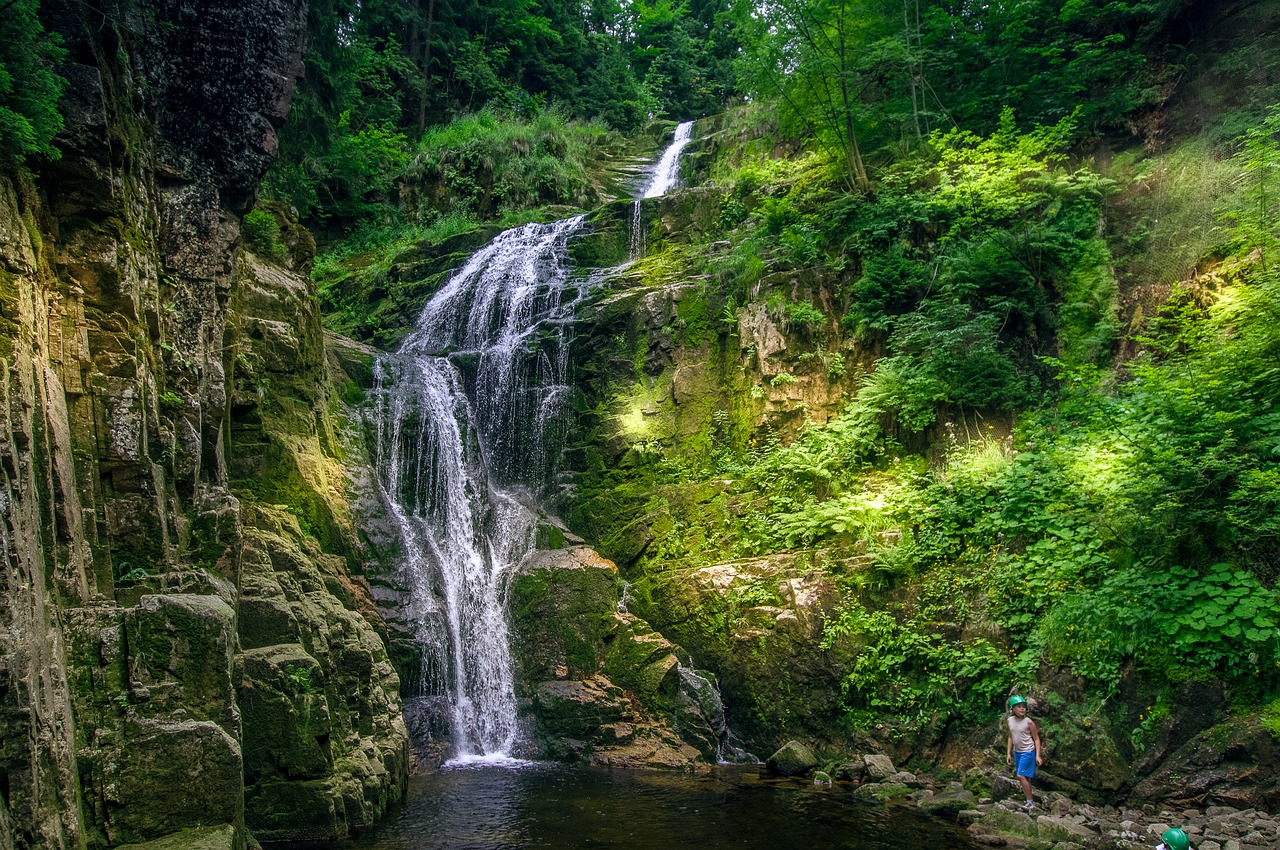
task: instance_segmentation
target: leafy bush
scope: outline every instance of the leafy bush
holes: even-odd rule
[[[280,241],[281,229],[275,217],[268,211],[261,209],[255,209],[246,214],[242,222],[242,232],[245,240],[259,256],[277,261],[284,259],[285,247]]]
[[[787,303],[785,310],[788,321],[793,327],[806,328],[822,324],[826,321],[826,316],[821,310],[806,301]]]
[[[571,121],[555,109],[541,109],[525,119],[486,109],[425,133],[404,173],[406,206],[421,217],[429,217],[433,211],[464,212],[485,219],[504,213],[511,213],[553,203],[583,209],[598,203],[600,195],[593,165],[601,150],[619,141],[603,124]]]

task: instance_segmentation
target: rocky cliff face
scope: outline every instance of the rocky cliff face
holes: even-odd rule
[[[37,171],[0,176],[0,302],[5,438],[0,445],[0,540],[4,606],[0,610],[0,848],[102,847],[148,842],[181,832],[183,846],[245,847],[253,829],[273,838],[342,836],[375,818],[403,789],[407,758],[395,677],[358,576],[354,534],[344,518],[331,371],[309,281],[239,252],[239,222],[274,148],[302,62],[303,0],[92,5],[55,0],[45,4],[47,23],[69,47],[62,159]],[[248,485],[258,474],[280,486],[265,490]]]

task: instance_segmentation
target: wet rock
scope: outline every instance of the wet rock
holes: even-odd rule
[[[890,782],[880,782],[878,783],[867,783],[854,790],[853,796],[858,799],[875,800],[879,801],[908,796],[912,790],[904,785]]]
[[[1062,841],[1072,842],[1096,837],[1096,832],[1071,818],[1042,815],[1035,820],[1037,834],[1043,840],[1055,842]]]
[[[951,790],[942,792],[920,799],[917,803],[917,807],[924,811],[939,814],[958,816],[961,812],[971,810],[976,801],[975,795],[971,792],[966,790]]]
[[[781,776],[795,776],[807,773],[817,766],[818,762],[812,751],[806,746],[796,741],[790,741],[767,759],[766,766],[771,772]]]

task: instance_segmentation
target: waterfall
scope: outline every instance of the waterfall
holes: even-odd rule
[[[629,248],[630,260],[638,259],[645,247],[641,216],[641,199],[659,197],[677,185],[680,157],[686,145],[690,142],[693,122],[688,121],[677,125],[673,139],[656,166],[653,174],[641,194],[633,203],[633,208]]]
[[[680,155],[691,139],[692,121],[680,123],[676,128],[672,144],[665,151],[656,168],[653,177],[641,197],[650,198],[661,196],[675,186],[678,178],[678,170]]]
[[[375,365],[376,457],[382,495],[405,548],[403,575],[408,592],[406,620],[422,652],[422,697],[447,699],[454,762],[508,759],[520,742],[506,607],[508,584],[516,568],[536,545],[537,501],[555,483],[560,447],[567,424],[569,334],[576,307],[601,275],[572,277],[567,260],[567,243],[584,222],[581,214],[552,224],[529,224],[503,232],[475,254],[426,303],[415,326],[395,354],[381,357]],[[681,124],[645,195],[660,194],[674,183],[679,150],[688,142],[690,124]]]
[[[582,215],[551,224],[532,224],[506,231],[474,255],[425,306],[417,324],[395,355],[382,358],[377,365],[378,428],[376,450],[381,484],[405,545],[410,601],[408,619],[423,650],[426,676],[434,676],[451,706],[450,725],[456,759],[510,755],[517,738],[517,715],[505,604],[506,585],[512,571],[534,546],[537,522],[534,504],[539,488],[553,479],[565,411],[568,325],[585,287],[572,282],[565,259],[568,238],[581,226]]]

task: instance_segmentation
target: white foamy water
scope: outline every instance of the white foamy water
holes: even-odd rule
[[[672,144],[665,151],[649,184],[642,195],[643,199],[661,196],[675,186],[678,179],[680,154],[691,139],[692,121],[680,123],[676,128]]]
[[[453,754],[446,767],[526,765],[511,755],[520,740],[506,600],[509,581],[536,543],[538,493],[553,480],[567,420],[569,334],[576,306],[597,277],[573,279],[567,261],[567,242],[582,227],[583,215],[550,224],[530,224],[504,231],[467,261],[425,305],[418,321],[395,354],[380,358],[376,366],[376,451],[380,485],[406,552],[401,573],[410,599],[403,614],[423,654],[420,696],[448,698]],[[644,196],[660,195],[675,183],[680,151],[689,140],[691,121],[680,125]]]

